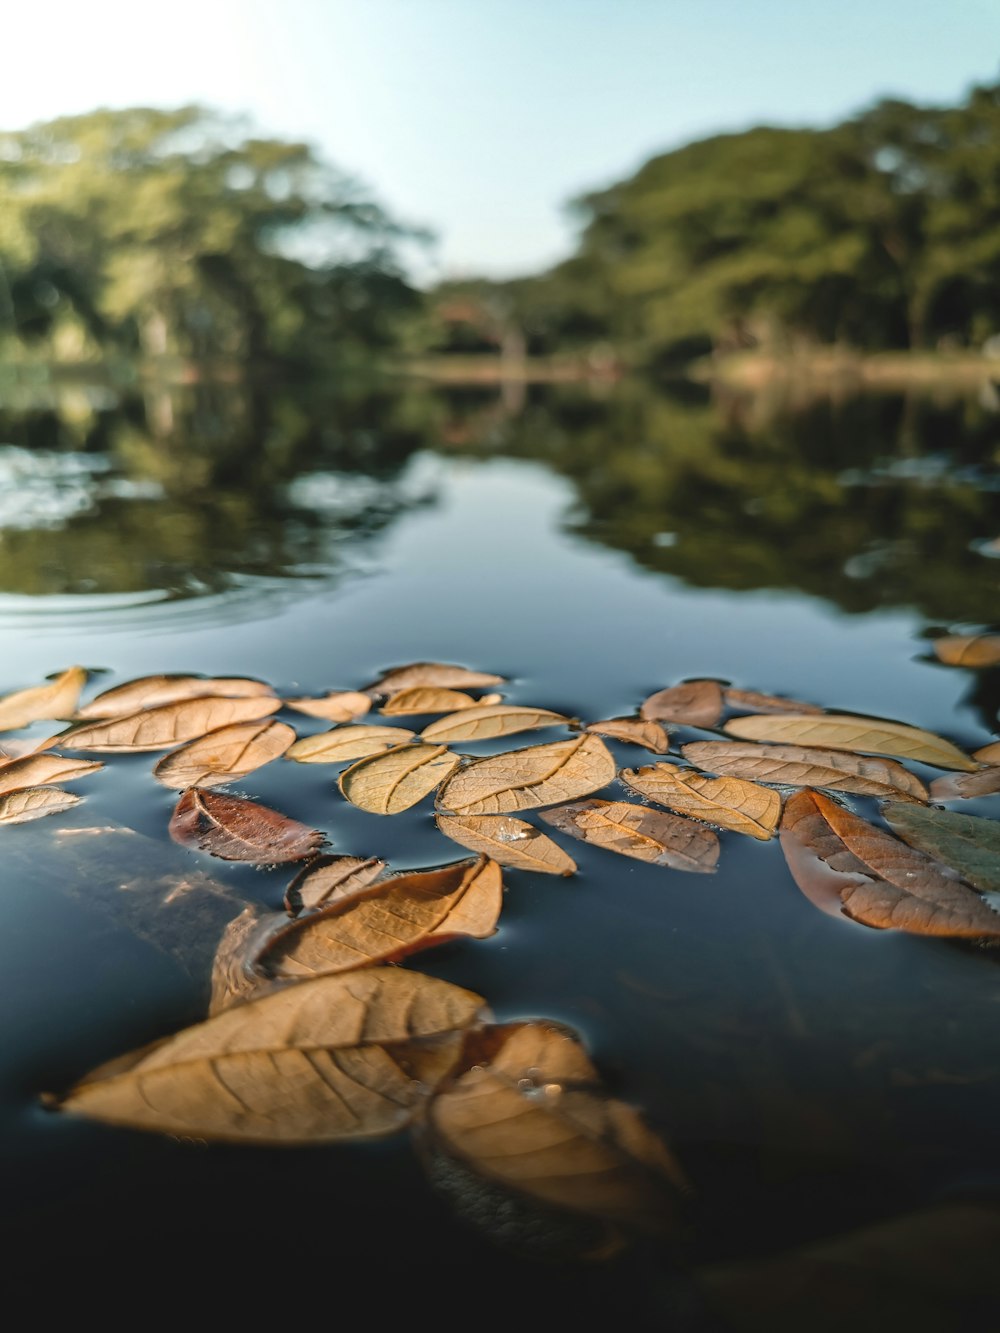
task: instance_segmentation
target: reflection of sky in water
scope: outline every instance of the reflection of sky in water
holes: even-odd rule
[[[35,451],[13,446],[0,447],[0,528],[58,528],[71,518],[93,509],[97,495],[99,478],[110,469],[110,462],[103,457]]]

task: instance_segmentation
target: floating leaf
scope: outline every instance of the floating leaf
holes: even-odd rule
[[[849,918],[874,928],[895,929],[924,935],[975,938],[1000,936],[1000,917],[948,868],[811,789],[804,789],[788,799],[778,833],[792,877],[807,897],[827,910],[834,894],[839,899],[840,911]],[[919,811],[921,807],[903,803],[903,809]]]
[[[907,797],[926,802],[929,793],[923,782],[894,760],[865,757],[847,752],[806,746],[723,741],[719,742],[694,742],[681,747],[683,757],[697,766],[714,773],[735,776],[766,783],[834,789],[863,795]]]
[[[272,695],[240,698],[220,696],[199,697],[147,709],[105,721],[85,722],[50,739],[44,747],[114,753],[166,750],[233,723],[257,720],[274,713],[281,707],[281,701]]]
[[[640,707],[640,716],[645,719],[702,728],[709,728],[715,726],[722,714],[724,705],[721,687],[718,682],[710,680],[698,680],[680,684],[658,691],[646,698]]]
[[[746,739],[888,755],[942,768],[974,770],[978,765],[950,742],[932,733],[907,725],[858,716],[829,714],[818,717],[788,714],[784,715],[752,715],[730,719],[722,728],[729,734]]]
[[[45,685],[15,691],[0,698],[0,731],[19,729],[39,720],[60,720],[72,717],[89,673],[81,666],[73,666]]]
[[[104,764],[96,761],[75,760],[55,754],[30,754],[0,764],[0,793],[8,792],[21,788],[47,785],[74,780],[104,768]]]
[[[406,1127],[416,1106],[453,1066],[467,1031],[482,1020],[486,1011],[482,997],[444,981],[395,968],[377,968],[343,977],[324,976],[256,998],[93,1071],[61,1097],[46,1099],[54,1109],[125,1127],[201,1139],[268,1144],[322,1143],[375,1138]]]
[[[665,1239],[676,1237],[689,1185],[676,1159],[630,1105],[609,1097],[575,1035],[562,1025],[549,1022],[514,1023],[484,1034],[481,1052],[474,1043],[466,1056],[476,1063],[442,1087],[429,1103],[419,1129],[423,1155],[442,1149],[487,1178],[557,1208],[598,1218],[630,1233]]]
[[[825,712],[823,708],[814,704],[790,698],[752,691],[730,688],[723,688],[723,697],[725,705],[735,711],[748,711],[760,713],[770,712],[785,714],[821,714]]]
[[[430,723],[421,733],[422,739],[435,742],[478,741],[556,725],[567,725],[572,719],[549,710],[519,705],[479,704]]]
[[[437,814],[436,821],[440,831],[457,843],[474,851],[482,853],[504,866],[566,876],[575,873],[577,866],[570,856],[546,835],[527,822],[507,815],[490,815],[468,816]]]
[[[973,758],[982,763],[990,765],[1000,765],[1000,740],[989,744],[973,752]]]
[[[368,713],[372,705],[371,695],[354,691],[333,691],[321,697],[307,697],[287,698],[283,700],[284,706],[310,716],[335,722],[347,722]]]
[[[435,687],[464,689],[479,688],[505,682],[505,677],[489,673],[478,672],[458,665],[422,662],[409,664],[389,670],[366,688],[368,693],[386,695],[413,687]]]
[[[183,794],[175,807],[169,826],[170,837],[182,845],[194,847],[222,859],[267,864],[304,860],[317,852],[325,840],[323,834],[268,807],[244,798],[192,787]]]
[[[618,775],[631,788],[646,798],[677,812],[763,840],[769,839],[775,831],[781,811],[781,799],[777,792],[744,779],[733,777],[710,778],[689,769],[663,763],[623,771]]]
[[[338,785],[343,795],[353,804],[372,813],[390,815],[404,811],[425,797],[452,773],[459,763],[459,758],[444,747],[418,743],[398,747],[357,762],[341,774]]]
[[[992,765],[983,768],[976,772],[957,774],[949,774],[933,780],[930,785],[930,798],[935,801],[943,801],[955,799],[970,799],[1000,792],[1000,765]]]
[[[241,722],[219,728],[169,753],[154,766],[153,775],[165,785],[177,789],[218,786],[253,772],[284,754],[295,740],[294,728],[269,718],[257,721]]]
[[[385,715],[411,715],[445,713],[475,707],[478,701],[472,696],[461,691],[439,687],[422,686],[403,689],[391,695],[379,711]]]
[[[285,893],[284,903],[287,911],[293,915],[323,907],[351,896],[368,886],[386,870],[386,863],[378,858],[363,858],[344,855],[319,857],[308,865],[293,879]]]
[[[711,873],[715,868],[720,849],[719,839],[715,832],[692,820],[639,804],[598,800],[588,800],[541,812],[540,817],[561,831],[605,849],[654,864],[697,873]]]
[[[583,730],[641,746],[655,753],[664,754],[668,752],[670,744],[669,734],[659,722],[628,717],[599,720],[588,724]]]
[[[1000,634],[991,634],[987,633],[969,636],[949,635],[938,637],[931,641],[932,650],[941,662],[950,665],[978,668],[1000,666]]]
[[[297,740],[286,752],[287,758],[306,763],[338,763],[379,754],[413,740],[416,734],[412,731],[391,726],[359,725],[336,728],[329,731]]]
[[[907,843],[955,870],[960,876],[981,891],[1000,892],[1000,822],[945,810],[916,808],[888,801],[881,806],[881,812],[893,831]]]
[[[609,750],[597,736],[582,734],[578,738],[510,751],[471,762],[447,782],[439,793],[438,806],[445,811],[467,815],[507,813],[552,804],[591,793],[607,785],[615,777],[615,761]]]
[[[153,708],[184,700],[216,696],[233,697],[274,697],[274,690],[266,683],[246,678],[204,677],[194,675],[160,674],[137,678],[105,691],[76,711],[75,719],[109,719],[133,714],[140,709]]]
[[[80,797],[54,786],[36,786],[15,789],[0,795],[0,824],[14,824],[26,822],[51,814],[59,813],[79,803]]]

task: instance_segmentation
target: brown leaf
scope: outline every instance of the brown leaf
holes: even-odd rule
[[[577,866],[570,856],[546,835],[525,821],[506,815],[465,816],[438,814],[435,819],[441,832],[459,844],[489,857],[504,866],[567,876],[575,873]]]
[[[283,700],[284,706],[310,716],[335,722],[348,722],[355,718],[363,716],[368,713],[372,705],[372,698],[367,694],[354,691],[333,691],[321,697],[307,697],[287,698]]]
[[[14,824],[27,822],[51,814],[59,813],[79,803],[81,798],[58,787],[46,786],[35,786],[15,789],[0,795],[0,824]]]
[[[622,770],[619,776],[626,785],[646,798],[682,814],[763,840],[769,839],[775,831],[781,811],[781,799],[777,792],[741,778],[729,777],[709,778],[695,771],[666,763],[660,763],[639,768]]]
[[[1000,792],[1000,765],[985,766],[977,772],[946,775],[933,780],[930,785],[930,798],[935,801],[943,801],[955,799],[970,799]]]
[[[923,782],[896,761],[865,757],[842,751],[805,746],[728,741],[716,742],[696,742],[680,747],[683,757],[697,766],[717,774],[736,776],[767,783],[834,789],[863,795],[909,797],[921,801],[928,800],[928,792]]]
[[[40,754],[30,754],[0,764],[0,793],[33,786],[43,786],[76,779],[105,768],[102,762],[75,760],[52,753]]]
[[[574,1033],[558,1023],[537,1022],[512,1023],[487,1036],[483,1053],[470,1049],[475,1064],[444,1085],[428,1104],[421,1128],[424,1154],[443,1150],[486,1178],[557,1208],[598,1218],[627,1232],[664,1239],[676,1238],[689,1185],[679,1164],[664,1142],[649,1129],[631,1106],[608,1095]]]
[[[178,674],[174,675],[151,675],[129,681],[105,691],[76,711],[75,719],[106,719],[130,715],[141,709],[158,707],[183,700],[215,696],[236,697],[274,697],[274,691],[270,685],[260,681],[244,678],[204,677]]]
[[[932,733],[903,724],[852,715],[829,714],[817,717],[789,714],[785,715],[752,715],[732,719],[725,723],[723,730],[742,739],[783,743],[894,756],[936,767],[972,771],[977,764],[948,741]]]
[[[444,747],[418,743],[398,747],[357,762],[341,774],[338,783],[341,793],[353,804],[372,813],[390,815],[404,811],[425,797],[452,773],[459,763],[459,758]]]
[[[462,689],[479,688],[504,682],[505,678],[494,674],[479,672],[452,664],[422,662],[404,665],[387,671],[365,689],[372,694],[388,695],[407,688],[424,686]]]
[[[244,798],[192,787],[183,794],[175,807],[169,826],[170,838],[182,845],[193,847],[223,859],[268,864],[299,861],[314,855],[325,841],[323,834],[268,807]]]
[[[698,680],[683,683],[657,692],[647,697],[640,707],[640,717],[649,720],[674,723],[700,728],[710,728],[715,726],[723,713],[723,700],[722,689],[718,682],[711,680]]]
[[[787,800],[778,834],[791,872],[799,888],[818,905],[830,904],[833,893],[839,898],[840,911],[849,918],[875,928],[894,929],[925,935],[973,938],[1000,936],[1000,916],[992,912],[980,896],[930,857],[871,824],[812,789],[804,789]]]
[[[330,731],[302,738],[289,747],[285,757],[303,763],[338,763],[379,754],[413,740],[416,734],[412,731],[391,726],[359,725],[334,728]]]
[[[79,666],[73,666],[45,685],[15,691],[0,698],[0,731],[19,729],[39,720],[60,720],[72,717],[88,675],[87,671]]]
[[[404,689],[392,694],[379,711],[385,715],[411,715],[445,713],[472,708],[477,705],[477,700],[472,696],[461,691],[439,687],[422,686]]]
[[[932,808],[912,808],[890,801],[882,803],[881,813],[895,833],[907,843],[953,869],[961,878],[981,891],[1000,892],[1000,822],[955,812]]]
[[[376,968],[342,977],[324,976],[263,995],[93,1071],[61,1097],[47,1099],[56,1110],[130,1128],[208,1140],[269,1144],[323,1143],[376,1138],[406,1127],[419,1101],[453,1068],[467,1032],[488,1013],[481,996],[435,978],[394,968]]]
[[[591,793],[607,785],[615,777],[615,761],[604,743],[594,735],[583,734],[575,739],[529,747],[473,761],[450,778],[438,794],[438,807],[448,812],[469,815],[507,813],[551,804]]]
[[[972,757],[981,763],[992,765],[1000,765],[1000,741],[995,741],[973,752]]]
[[[632,744],[641,746],[655,753],[664,754],[669,751],[670,743],[669,734],[659,722],[628,717],[621,717],[601,720],[587,724],[585,731],[600,734]]]
[[[263,720],[237,723],[219,728],[182,746],[163,757],[153,768],[153,775],[166,786],[181,790],[191,787],[214,787],[247,775],[284,754],[295,740],[294,728],[269,718]]]
[[[342,900],[367,887],[386,870],[386,863],[378,858],[362,858],[343,855],[320,857],[306,866],[289,884],[284,900],[286,910],[292,915],[314,910]]]
[[[220,696],[200,697],[140,710],[132,714],[104,721],[84,722],[50,739],[44,747],[114,753],[166,750],[233,723],[257,720],[277,712],[282,702],[271,694],[241,698]]]
[[[821,714],[825,711],[822,707],[800,700],[753,691],[730,688],[724,688],[723,693],[724,704],[735,711],[749,711],[758,713],[805,714]]]
[[[571,721],[568,717],[548,710],[521,705],[479,704],[430,723],[421,733],[422,739],[435,742],[478,741],[556,725],[566,725]]]
[[[936,638],[931,641],[932,650],[941,662],[950,665],[979,668],[1000,665],[1000,634],[985,633],[971,636],[947,635]]]
[[[562,831],[605,849],[650,863],[698,873],[714,872],[720,849],[719,839],[715,832],[692,820],[639,804],[598,800],[588,800],[541,812],[540,817]]]

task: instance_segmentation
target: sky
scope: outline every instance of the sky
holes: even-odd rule
[[[325,158],[354,177],[397,219],[431,229],[436,239],[415,265],[417,282],[480,274],[504,278],[539,270],[571,253],[576,233],[568,201],[627,176],[651,155],[702,137],[761,124],[823,126],[863,109],[884,95],[932,104],[958,101],[973,84],[1000,80],[1000,0],[719,0],[170,0],[169,4],[139,4],[134,0],[51,0],[33,5],[0,0],[0,130],[98,107],[203,105],[245,115],[258,133],[309,140]]]

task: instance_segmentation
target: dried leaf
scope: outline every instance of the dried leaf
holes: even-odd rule
[[[414,739],[416,733],[399,727],[368,725],[359,725],[335,728],[327,732],[302,738],[289,747],[285,757],[303,763],[338,763],[382,753],[390,749],[401,746]]]
[[[630,1105],[608,1096],[574,1033],[554,1022],[512,1023],[486,1036],[483,1055],[472,1048],[475,1065],[444,1085],[428,1104],[420,1129],[424,1154],[444,1149],[483,1176],[553,1207],[602,1219],[626,1232],[664,1239],[676,1237],[689,1187],[678,1161]]]
[[[274,690],[266,683],[246,678],[206,677],[176,674],[172,675],[151,675],[135,679],[105,691],[76,711],[75,719],[107,719],[130,715],[141,709],[158,707],[183,700],[216,696],[233,697],[274,697]]]
[[[61,1097],[47,1099],[54,1109],[130,1128],[211,1140],[268,1144],[324,1143],[373,1138],[397,1132],[408,1124],[416,1106],[451,1069],[460,1052],[466,1030],[481,1022],[487,1011],[481,996],[435,978],[394,968],[376,968],[342,977],[324,976],[251,1000],[92,1072]]]
[[[609,750],[597,736],[582,734],[578,738],[515,750],[473,761],[450,778],[439,793],[438,806],[444,811],[469,815],[505,813],[552,804],[591,793],[607,785],[615,777],[615,762]]]
[[[822,714],[825,710],[819,706],[795,699],[752,691],[730,688],[722,690],[725,706],[735,711],[749,711],[758,713],[803,714]]]
[[[284,706],[310,716],[335,722],[348,722],[369,712],[373,702],[369,694],[353,691],[333,691],[321,697],[307,697],[287,698],[283,700]]]
[[[762,840],[768,840],[775,831],[781,811],[781,799],[777,792],[744,779],[733,777],[709,778],[695,771],[663,763],[623,770],[618,774],[625,784],[641,795],[676,812]]]
[[[571,721],[568,717],[548,710],[521,705],[479,704],[449,716],[441,718],[429,724],[421,733],[422,739],[435,742],[478,741],[556,725],[566,725]]]
[[[932,650],[941,662],[950,665],[979,668],[1000,665],[1000,634],[985,633],[971,636],[949,635],[938,637],[931,641]]]
[[[8,792],[21,788],[47,785],[74,780],[104,768],[104,764],[97,761],[74,760],[60,755],[46,753],[42,754],[30,754],[0,764],[0,793]]]
[[[670,742],[668,731],[659,722],[637,718],[622,717],[602,720],[590,723],[583,730],[595,733],[644,747],[654,753],[663,754],[669,752]]]
[[[842,751],[805,746],[722,741],[718,742],[694,742],[681,747],[683,757],[697,766],[717,774],[736,776],[767,783],[834,789],[857,794],[890,797],[906,796],[921,801],[928,800],[928,791],[923,782],[896,761],[865,757]]]
[[[36,786],[15,789],[0,795],[0,824],[14,824],[27,822],[51,814],[60,813],[79,803],[80,797],[53,786]]]
[[[386,869],[386,863],[378,858],[362,858],[343,855],[320,857],[310,863],[293,879],[285,893],[284,904],[290,915],[297,915],[302,912],[315,910],[352,896],[381,876]]]
[[[1000,792],[1000,765],[985,766],[977,772],[946,775],[933,780],[930,785],[930,798],[935,801],[943,801],[955,799],[970,799]]]
[[[219,728],[171,752],[158,761],[153,770],[154,776],[166,786],[181,790],[191,787],[214,787],[247,775],[284,754],[295,740],[294,728],[269,718],[258,721],[242,722]]]
[[[233,723],[257,720],[277,712],[282,702],[271,694],[241,698],[220,696],[200,697],[149,708],[106,721],[84,722],[50,739],[43,748],[57,747],[64,749],[114,753],[166,750]]]
[[[303,860],[315,854],[325,841],[323,834],[268,807],[244,798],[192,787],[184,793],[175,807],[169,826],[170,838],[182,845],[193,847],[225,860],[247,861],[260,864],[273,864]]]
[[[409,664],[389,670],[365,689],[370,694],[388,695],[412,687],[434,687],[468,689],[504,683],[505,678],[494,674],[479,672],[452,664],[422,662]]]
[[[937,767],[970,771],[978,767],[974,761],[948,741],[932,733],[906,725],[858,716],[829,714],[818,717],[787,715],[752,715],[732,719],[725,723],[723,730],[742,739],[823,747],[832,749],[888,755]]]
[[[45,685],[15,691],[0,698],[0,731],[19,729],[39,720],[60,720],[72,717],[88,675],[87,671],[79,666],[73,666]]]
[[[674,723],[700,728],[713,728],[721,717],[724,708],[722,690],[718,682],[711,680],[698,680],[680,684],[657,692],[647,697],[640,707],[640,717],[649,720]]]
[[[778,833],[792,875],[801,890],[820,906],[836,892],[843,915],[871,927],[935,936],[979,938],[1000,936],[1000,916],[992,912],[982,898],[937,861],[871,824],[812,789],[804,789],[788,799]],[[904,809],[918,811],[921,807],[903,803]]]
[[[360,760],[342,773],[338,784],[342,794],[353,804],[372,813],[388,815],[402,812],[424,798],[452,773],[459,763],[459,758],[444,747],[418,743],[397,747],[384,753]]]
[[[439,687],[422,686],[404,689],[392,694],[379,711],[385,715],[411,715],[445,713],[475,707],[478,701],[472,696],[461,691]]]
[[[982,891],[1000,892],[1000,822],[945,810],[916,808],[887,801],[881,807],[881,813],[895,833],[907,843],[955,870],[966,881]]]
[[[527,822],[507,815],[490,815],[468,816],[437,814],[436,823],[441,832],[461,845],[488,856],[503,866],[566,876],[576,872],[576,864],[569,855],[547,836]]]
[[[981,763],[992,765],[1000,765],[1000,741],[995,741],[973,752],[972,757]]]
[[[639,804],[598,800],[588,800],[541,812],[540,817],[562,831],[607,850],[654,864],[697,873],[714,872],[720,849],[719,839],[715,832],[692,820]]]

